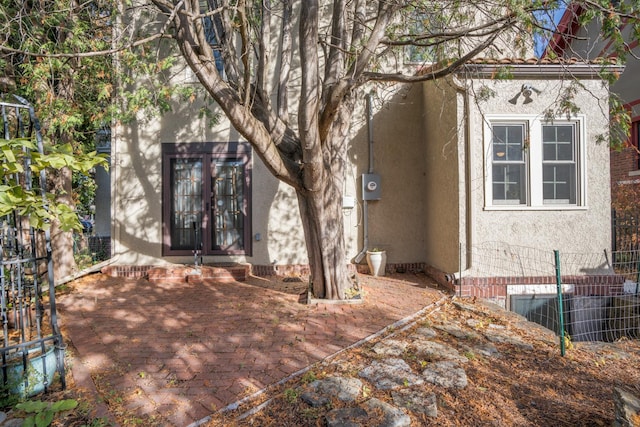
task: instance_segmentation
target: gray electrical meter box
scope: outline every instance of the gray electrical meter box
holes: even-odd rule
[[[381,200],[381,186],[380,184],[381,180],[379,174],[362,174],[362,188],[363,200]]]

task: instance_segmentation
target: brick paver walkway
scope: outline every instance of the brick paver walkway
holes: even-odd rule
[[[84,278],[71,293],[58,298],[60,317],[66,336],[77,350],[75,373],[88,371],[107,390],[137,416],[153,416],[157,420],[153,425],[186,426],[243,397],[278,381],[418,311],[441,297],[439,292],[399,281],[361,276],[365,286],[365,302],[359,305],[329,304],[308,305],[300,304],[297,296],[244,283],[152,284],[145,280],[113,279],[98,275]]]

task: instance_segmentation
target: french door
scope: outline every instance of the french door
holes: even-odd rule
[[[183,149],[177,149],[177,144],[166,144],[164,151],[163,220],[164,236],[163,255],[192,254],[194,250],[201,250],[203,255],[250,254],[250,160],[248,148],[239,144],[224,144],[223,150],[215,144],[179,144]]]

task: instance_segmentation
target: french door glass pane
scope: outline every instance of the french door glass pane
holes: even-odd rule
[[[196,230],[200,230],[202,219],[202,178],[203,164],[201,159],[171,159],[171,181],[172,185],[171,210],[171,249],[194,249],[200,242],[196,235]]]
[[[213,192],[212,199],[212,214],[214,221],[212,232],[212,243],[215,249],[240,249],[244,247],[244,223],[245,211],[244,178],[244,167],[241,161],[227,161],[221,160],[215,162],[215,168],[212,183]]]

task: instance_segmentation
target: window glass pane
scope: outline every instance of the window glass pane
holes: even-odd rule
[[[522,204],[526,203],[525,180],[525,165],[521,164],[497,164],[493,166],[493,196],[494,202],[512,204]]]
[[[432,4],[431,10],[427,11],[423,9],[419,11],[415,10],[404,17],[404,25],[407,31],[406,39],[416,39],[417,43],[405,46],[405,61],[409,63],[419,64],[437,61],[439,55],[442,51],[442,47],[434,43],[434,39],[424,36],[430,32],[437,33],[443,31],[451,17],[443,13],[442,7],[437,4]]]
[[[576,142],[574,125],[543,125],[543,203],[548,204],[577,204],[577,180],[576,153],[575,146]]]
[[[576,204],[576,169],[574,164],[552,164],[554,165],[547,164],[543,166],[543,197],[545,203],[559,203]]]
[[[523,127],[520,125],[493,125],[493,161],[522,161],[524,157],[523,147],[524,149]]]
[[[573,139],[572,131],[573,127],[568,125],[563,125],[565,126],[556,126],[557,136],[557,141],[566,142],[571,142]]]
[[[543,142],[555,141],[556,139],[555,127],[553,126],[543,126]]]
[[[524,124],[497,124],[492,126],[493,135],[492,142],[493,159],[492,174],[493,202],[497,204],[525,204],[527,199],[527,187],[524,143]]]
[[[522,145],[523,137],[523,131],[522,126],[511,126],[507,127],[507,143],[511,145]]]
[[[546,161],[562,161],[566,160],[573,161],[574,157],[574,147],[573,126],[564,125],[566,126],[543,126],[543,159]]]
[[[202,219],[202,159],[171,159],[170,165],[171,181],[171,206],[170,210],[171,222],[171,249],[193,249],[200,243],[200,239],[196,234],[196,230],[200,230]]]
[[[244,190],[244,166],[242,162],[233,160],[218,160],[215,164],[214,176],[212,178],[213,197],[212,202],[212,213],[214,220],[214,226],[212,230],[212,243],[215,249],[241,249],[244,245],[244,221],[246,213]]]

